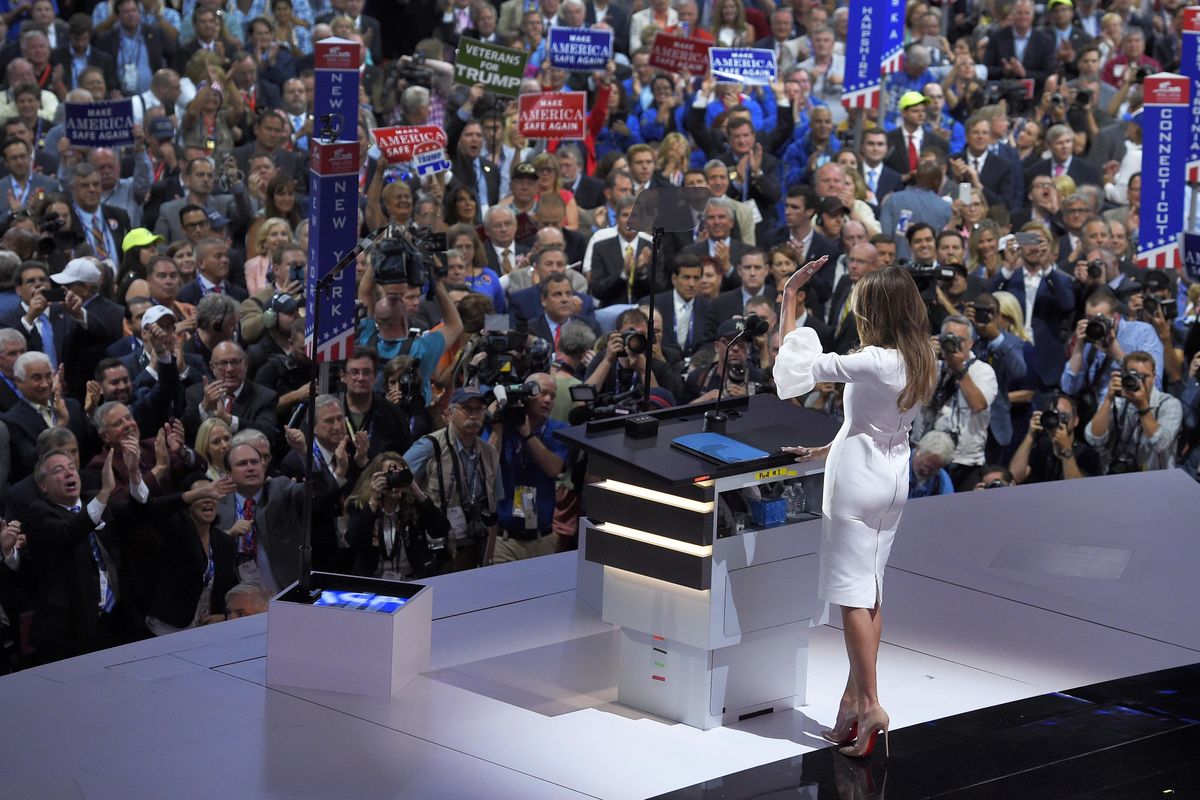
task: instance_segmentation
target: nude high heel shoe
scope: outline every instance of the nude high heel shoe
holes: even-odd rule
[[[847,756],[858,758],[864,758],[870,755],[873,750],[877,736],[882,732],[885,745],[885,755],[890,755],[887,737],[890,720],[885,711],[881,707],[877,707],[858,720],[858,736],[855,745],[839,748],[839,752]]]
[[[836,745],[848,745],[856,740],[858,726],[856,710],[854,706],[839,708],[834,728],[822,730],[820,734],[824,739]]]

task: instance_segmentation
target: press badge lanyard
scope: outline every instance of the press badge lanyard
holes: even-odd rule
[[[206,587],[210,585],[213,579],[215,573],[215,569],[211,539],[211,534],[208,548],[207,563],[203,578],[203,582],[202,587]]]

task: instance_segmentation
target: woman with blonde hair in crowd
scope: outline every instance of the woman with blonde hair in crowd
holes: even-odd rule
[[[198,428],[194,442],[193,450],[205,458],[208,464],[206,476],[209,480],[216,481],[228,474],[226,469],[225,458],[231,446],[232,432],[228,424],[218,417],[210,417],[202,422]]]
[[[1004,264],[998,246],[1001,237],[1000,228],[994,220],[984,218],[972,230],[968,239],[967,256],[967,270],[989,284]]]
[[[676,187],[682,186],[684,174],[690,165],[690,146],[685,136],[677,132],[672,132],[666,134],[659,145],[657,153],[656,164],[657,170]]]
[[[254,253],[245,263],[245,275],[247,290],[254,295],[268,284],[271,270],[271,254],[284,244],[291,243],[293,238],[293,231],[287,220],[276,217],[263,220],[254,233],[253,248],[247,247],[248,253]]]
[[[753,28],[747,23],[745,9],[741,0],[716,0],[713,15],[711,30],[713,37],[719,45],[728,47],[744,45],[748,46],[756,40]]]
[[[1013,433],[1009,444],[1003,452],[1002,463],[1007,464],[1027,432],[1032,409],[1032,404],[1038,385],[1036,358],[1033,343],[1026,329],[1023,306],[1012,293],[1002,291],[991,293],[999,308],[997,324],[1003,334],[1017,336],[1022,342],[1022,352],[1027,368],[1024,378],[1010,380],[1008,393],[1011,411]]]

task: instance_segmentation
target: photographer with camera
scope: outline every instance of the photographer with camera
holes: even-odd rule
[[[450,524],[442,510],[422,491],[409,467],[396,451],[384,451],[375,456],[363,471],[346,503],[348,516],[347,539],[356,556],[354,574],[393,580],[406,580],[427,578],[437,574],[442,564],[451,558],[447,547]]]
[[[975,491],[1009,487],[1015,485],[1013,476],[1009,469],[1000,465],[988,464],[983,467],[980,480],[974,488]]]
[[[1137,286],[1134,279],[1121,271],[1120,262],[1115,253],[1104,245],[1096,245],[1082,249],[1074,260],[1073,274],[1076,297],[1076,317],[1081,318],[1086,316],[1086,301],[1096,289],[1107,287],[1115,294],[1120,295]],[[1094,223],[1103,223],[1107,229],[1109,223],[1098,216],[1085,225],[1085,231],[1092,227]]]
[[[1030,420],[1030,427],[1009,464],[1009,469],[1016,483],[1036,483],[1095,476],[1101,474],[1103,469],[1102,459],[1098,450],[1086,442],[1077,441],[1077,430],[1080,420],[1075,400],[1068,395],[1056,392],[1045,410],[1034,412]]]
[[[297,244],[285,243],[274,249],[270,256],[271,265],[267,285],[243,301],[239,309],[240,333],[243,341],[249,344],[256,342],[267,332],[264,322],[263,313],[276,295],[284,294],[302,301],[305,287],[307,258],[303,247]]]
[[[1178,396],[1178,384],[1183,379],[1184,337],[1186,328],[1174,324],[1178,316],[1178,302],[1169,272],[1157,269],[1146,269],[1140,276],[1142,291],[1129,297],[1128,302],[1130,314],[1153,328],[1161,344],[1163,356],[1163,387]]]
[[[1119,300],[1106,286],[1093,291],[1087,300],[1084,317],[1075,326],[1070,355],[1061,375],[1061,390],[1081,400],[1080,416],[1086,422],[1106,395],[1111,384],[1110,376],[1129,352],[1140,351],[1148,353],[1156,365],[1163,361],[1162,345],[1152,326],[1146,323],[1122,318],[1118,312]],[[1161,368],[1157,369],[1154,384],[1161,387]]]
[[[355,343],[373,348],[380,359],[387,361],[398,355],[408,355],[418,361],[425,403],[432,402],[430,379],[446,348],[456,342],[462,331],[462,321],[457,308],[445,286],[445,269],[431,267],[431,259],[406,239],[397,239],[377,247],[373,254],[373,268],[365,272],[359,281],[358,298],[367,307],[367,317],[361,321]],[[419,307],[421,292],[427,281],[432,283],[433,293],[444,321],[437,329],[419,333],[409,326]]]
[[[451,396],[444,428],[421,437],[404,453],[403,461],[408,465],[422,489],[447,519],[450,527],[448,546],[451,555],[449,571],[460,571],[491,563],[496,534],[497,504],[507,495],[500,475],[499,454],[492,444],[480,438],[485,416],[485,390],[475,386],[457,388]]]
[[[717,398],[719,388],[723,385],[723,397],[735,397],[748,395],[749,387],[761,383],[761,373],[749,363],[749,344],[745,338],[741,338],[736,342],[729,344],[742,331],[742,319],[725,319],[718,328],[714,346],[714,360],[710,367],[695,369],[685,378],[680,404],[698,404],[712,402]],[[727,349],[729,354],[727,365],[725,359]]]
[[[632,308],[623,312],[617,317],[614,330],[607,335],[603,356],[593,359],[584,382],[596,388],[597,392],[604,395],[627,395],[635,401],[641,395],[646,365],[646,353],[652,350],[648,341],[649,319],[640,309]],[[651,390],[657,387],[668,391],[676,399],[684,389],[678,375],[672,372],[659,347],[655,347],[651,357]],[[661,328],[656,328],[656,338],[661,336]]]
[[[978,480],[979,469],[983,465],[990,415],[990,407],[998,391],[996,373],[989,364],[975,356],[976,330],[968,317],[953,315],[946,318],[935,341],[939,354],[940,373],[936,390],[923,415],[927,430],[931,428],[949,433],[955,444],[952,462],[947,468],[957,491],[969,490]]]
[[[1001,328],[1002,318],[997,300],[989,293],[983,292],[976,297],[974,303],[966,308],[965,316],[972,321],[979,338],[974,349],[975,356],[992,367],[996,377],[997,391],[990,407],[989,434],[985,450],[989,461],[996,461],[998,456],[1009,444],[1012,438],[1013,426],[1009,389],[1011,383],[1024,377],[1027,371],[1024,355],[1022,338],[1010,333],[1006,334]]]
[[[566,445],[552,434],[568,425],[548,417],[556,399],[555,379],[544,373],[533,373],[520,387],[505,387],[503,400],[498,386],[489,440],[500,453],[499,467],[504,489],[504,502],[498,504],[498,533],[492,560],[494,564],[554,553],[556,545],[553,527],[557,479],[564,469],[569,455]]]
[[[1175,450],[1182,422],[1183,411],[1180,401],[1155,387],[1157,367],[1154,356],[1146,352],[1135,350],[1121,360],[1121,370],[1112,374],[1107,391],[1095,415],[1084,430],[1088,444],[1107,451],[1105,474],[1121,474],[1129,472],[1172,468],[1175,464]]]

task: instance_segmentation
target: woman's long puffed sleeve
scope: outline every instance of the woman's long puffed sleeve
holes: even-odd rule
[[[814,361],[822,354],[822,347],[816,332],[812,327],[797,327],[785,337],[782,343],[772,371],[778,396],[785,399],[800,396],[812,390],[816,382],[813,372]]]

